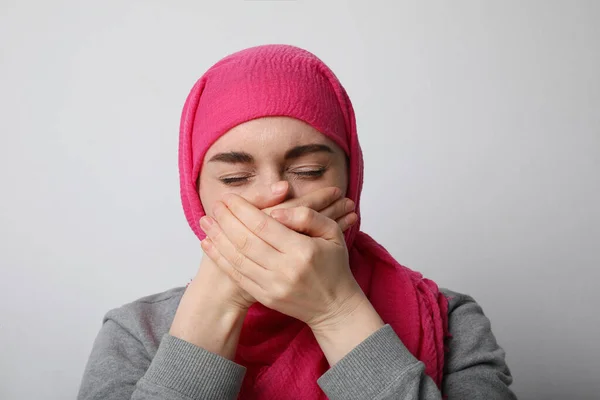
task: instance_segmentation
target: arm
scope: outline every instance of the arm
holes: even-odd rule
[[[390,326],[386,325],[371,335],[348,353],[318,380],[319,384],[330,399],[362,399],[366,398],[381,399],[439,400],[443,398],[433,380],[424,373],[424,364],[414,357],[406,348]],[[450,331],[453,337],[449,341],[449,350],[446,356],[443,389],[447,399],[511,400],[516,398],[509,388],[512,378],[505,362],[503,350],[499,347],[491,330],[489,319],[484,315],[480,306],[470,297],[453,293],[454,297],[449,315]]]
[[[130,315],[119,309],[109,312],[96,340],[85,371],[78,396],[78,400],[109,399],[119,400],[198,399],[236,399],[246,369],[230,361],[235,353],[245,311],[255,300],[242,290],[207,258],[204,258],[197,276],[188,287],[177,307],[175,318],[160,332],[166,332],[170,325],[169,335],[164,335],[155,355],[149,354],[140,337],[151,333],[158,321],[150,317],[142,321],[139,314]],[[340,193],[332,188],[325,188],[279,204],[275,208],[283,208],[301,205],[314,208],[328,218],[337,219],[340,230],[346,230],[354,222],[345,220],[347,199],[339,199]],[[160,338],[152,338],[155,347]],[[266,214],[273,209],[265,209]]]
[[[442,395],[433,381],[424,374],[424,364],[413,357],[389,327],[377,328],[381,323],[375,311],[368,301],[358,301],[360,288],[351,273],[343,235],[333,221],[307,208],[296,208],[271,211],[271,220],[240,196],[229,194],[215,207],[203,245],[206,254],[246,292],[268,307],[304,322],[311,328],[329,361],[335,365],[318,382],[331,399],[375,398],[380,399],[441,399]],[[469,398],[496,399],[515,399],[508,387],[511,378],[504,361],[504,356],[489,328],[489,322],[479,307],[470,305],[450,316],[450,334],[465,336],[458,340],[451,340],[445,374],[444,393],[449,398],[461,398],[463,393],[468,393]],[[467,386],[461,388],[461,382],[468,382]],[[453,358],[460,361],[453,364]],[[466,303],[474,303],[471,298]]]
[[[245,372],[244,368],[223,357],[168,334],[164,335],[153,359],[148,353],[142,342],[128,322],[130,318],[123,313],[121,308],[108,313],[95,342],[85,370],[78,396],[78,400],[148,400],[235,399]]]

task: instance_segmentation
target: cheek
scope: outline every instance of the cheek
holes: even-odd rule
[[[234,193],[243,197],[252,202],[251,196],[245,192],[249,189],[243,186],[237,187],[230,187],[224,186],[221,182],[216,179],[212,179],[207,176],[205,180],[201,177],[199,181],[199,195],[202,206],[206,215],[212,216],[212,210],[215,202],[223,198],[225,194]]]
[[[223,191],[222,185],[219,184],[213,180],[208,179],[204,179],[203,180],[201,176],[199,184],[199,188],[200,200],[203,207],[206,215],[212,215],[212,209],[215,202],[225,194]]]

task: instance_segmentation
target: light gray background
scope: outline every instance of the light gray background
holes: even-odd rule
[[[224,55],[248,46],[272,42],[295,44],[313,51],[332,67],[353,98],[366,161],[366,180],[363,196],[364,230],[383,243],[398,260],[436,280],[440,285],[472,294],[483,306],[502,345],[506,348],[520,399],[598,399],[600,360],[598,298],[600,224],[600,1],[460,1],[446,2],[350,1],[36,1],[1,1],[0,28],[0,172],[1,186],[0,231],[0,399],[74,399],[84,365],[105,311],[142,296],[187,283],[197,268],[201,249],[185,221],[180,205],[176,156],[180,110],[190,88],[202,72]]]

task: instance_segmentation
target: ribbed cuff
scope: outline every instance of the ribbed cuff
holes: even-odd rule
[[[330,399],[361,399],[374,398],[383,391],[394,381],[405,372],[409,370],[419,362],[408,350],[400,340],[389,324],[385,325],[362,342],[319,378],[318,384]]]
[[[153,384],[171,389],[193,399],[228,400],[237,398],[245,374],[246,368],[218,355],[173,336],[165,333],[154,358],[143,379]]]

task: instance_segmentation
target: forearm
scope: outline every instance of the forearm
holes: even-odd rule
[[[137,388],[132,399],[178,398],[182,393],[184,398],[226,400],[235,399],[238,395],[245,372],[245,368],[233,362],[246,311],[242,308],[233,306],[228,300],[225,288],[221,287],[218,280],[207,279],[206,273],[200,273],[187,288],[179,304],[168,334],[164,338],[147,372],[138,383]]]
[[[387,325],[380,329],[363,341],[317,381],[330,400],[347,399],[365,399],[369,398],[388,399],[424,400],[441,400],[442,396],[433,380],[424,373],[425,366],[409,352],[399,339],[391,327]]]
[[[210,400],[235,400],[238,396],[245,373],[245,368],[225,358],[171,335],[165,335],[156,354],[144,376],[137,383],[131,400],[157,400],[162,399],[185,400],[197,399]]]
[[[339,321],[334,321],[323,328],[313,329],[316,338],[332,368],[319,379],[319,383],[330,399],[354,398],[359,399],[377,397],[395,399],[403,398],[419,400],[439,400],[441,396],[435,384],[424,372],[424,367],[404,346],[390,327],[385,325],[367,298],[363,295],[347,315]]]
[[[168,314],[147,309],[153,303],[138,302],[109,312],[95,341],[82,381],[78,397],[79,400],[117,399],[122,400],[189,400],[193,399],[214,400],[233,400],[237,398],[246,371],[244,367],[228,359],[189,342],[165,333],[168,326],[160,328],[162,318],[173,319],[169,315],[170,305],[163,308]],[[169,304],[177,306],[182,301],[172,302],[169,298]],[[162,338],[156,350],[156,340]]]

